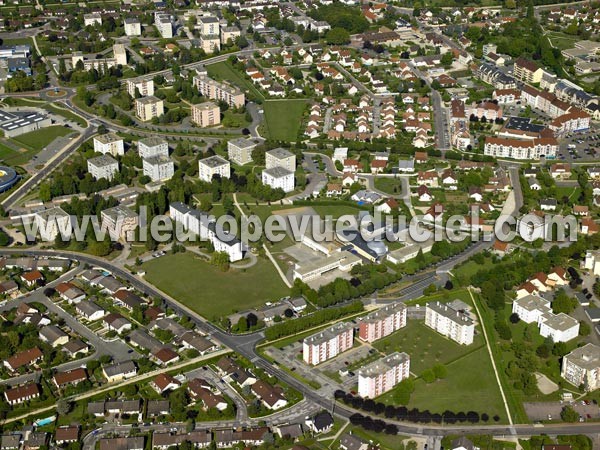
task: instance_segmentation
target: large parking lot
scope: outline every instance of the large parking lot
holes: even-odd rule
[[[560,415],[563,408],[567,405],[572,406],[575,411],[580,414],[580,420],[583,421],[591,419],[596,419],[600,417],[598,405],[592,403],[586,404],[582,402],[576,402],[570,403],[559,401],[554,402],[540,402],[524,403],[525,410],[530,420],[535,421],[561,420]]]
[[[593,128],[587,131],[576,133],[570,133],[559,139],[560,145],[559,155],[557,155],[558,159],[565,160],[594,159],[600,151],[600,130]]]

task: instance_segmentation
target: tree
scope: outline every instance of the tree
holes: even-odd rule
[[[447,369],[445,365],[441,364],[435,364],[432,369],[437,379],[442,379],[446,378],[447,374]]]
[[[241,316],[238,321],[237,326],[237,330],[240,332],[246,332],[248,329],[248,322],[245,316]]]
[[[327,43],[333,45],[341,45],[346,44],[350,42],[350,35],[348,31],[340,27],[336,27],[328,31],[325,38]]]
[[[581,336],[587,336],[591,333],[591,329],[590,325],[586,322],[585,321],[581,321],[580,323],[579,334]]]
[[[427,384],[434,382],[436,380],[436,376],[433,370],[431,369],[426,369],[426,370],[422,372],[421,377]]]
[[[553,313],[557,314],[562,312],[566,314],[570,314],[577,306],[577,300],[569,297],[563,289],[559,289],[556,293],[552,305]]]
[[[500,338],[504,340],[510,340],[512,337],[512,333],[510,328],[506,322],[503,318],[497,317],[494,325],[496,330],[497,331]]]
[[[570,406],[566,406],[562,409],[561,414],[561,419],[566,422],[578,422],[579,420],[579,413],[578,413]]]
[[[211,264],[219,268],[221,271],[226,272],[229,270],[230,266],[229,255],[225,252],[214,252],[211,258]]]
[[[62,416],[66,415],[71,411],[72,407],[72,403],[64,399],[59,399],[56,406],[57,408],[57,413]]]
[[[519,317],[518,313],[512,313],[509,318],[509,320],[512,324],[516,324],[520,321],[520,317]]]

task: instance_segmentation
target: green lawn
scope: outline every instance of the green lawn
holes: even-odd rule
[[[491,417],[498,415],[503,423],[507,421],[506,414],[499,388],[493,373],[493,368],[486,348],[482,347],[477,350],[447,365],[448,374],[445,379],[428,384],[419,379],[415,383],[415,391],[412,393],[408,408],[428,409],[433,413],[442,413],[446,410],[452,410],[456,412],[462,411],[466,412],[472,410],[481,414],[486,413]]]
[[[227,61],[223,61],[218,63],[207,65],[206,68],[209,76],[214,79],[227,81],[238,87],[247,94],[250,93],[255,97],[260,98],[265,98],[252,83],[248,80]]]
[[[301,123],[301,118],[307,102],[305,99],[291,99],[289,100],[274,100],[264,101],[263,106],[267,132],[271,140],[292,141],[296,141]]]
[[[309,206],[314,209],[317,214],[323,218],[329,215],[336,219],[344,215],[349,215],[356,216],[361,209],[357,207],[346,205],[332,206],[324,205]]]
[[[576,36],[572,36],[562,33],[553,31],[546,34],[554,46],[561,50],[573,48],[575,43],[579,40]]]
[[[273,301],[289,294],[289,289],[285,285],[270,262],[259,258],[258,263],[247,270],[230,269],[227,273],[222,272],[190,252],[180,254],[170,255],[149,261],[141,266],[145,270],[147,280],[176,299],[209,319],[218,318],[233,312],[261,305],[269,301]]]
[[[53,126],[23,134],[12,139],[15,142],[29,149],[39,151],[53,141],[55,138],[67,135],[73,133],[73,130],[62,126]]]
[[[375,188],[386,193],[396,195],[400,195],[402,192],[402,185],[401,180],[397,178],[383,177],[375,177]]]
[[[46,104],[42,107],[50,112],[61,116],[78,124],[82,127],[85,128],[88,126],[86,121],[80,116],[69,111],[65,109],[59,108],[51,104]]]
[[[447,364],[483,345],[482,336],[476,336],[473,344],[469,346],[460,345],[455,342],[448,339],[426,326],[423,321],[409,320],[407,326],[387,337],[377,341],[372,345],[379,350],[387,354],[397,351],[403,351],[407,353],[411,356],[411,372],[418,376],[426,369],[430,368],[436,364]]]

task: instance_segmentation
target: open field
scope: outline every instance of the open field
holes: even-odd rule
[[[265,98],[248,79],[247,81],[237,70],[236,71],[228,61],[223,61],[218,63],[207,65],[206,68],[209,76],[214,79],[227,81],[233,84],[239,88],[244,92],[248,93],[249,92],[254,96],[260,98]]]
[[[266,124],[266,128],[271,139],[285,141],[296,141],[298,135],[298,131],[301,124],[301,118],[307,101],[304,99],[291,99],[289,100],[275,100],[265,101],[263,105]]]
[[[401,180],[397,178],[383,177],[375,177],[375,188],[386,193],[396,195],[400,195],[402,192],[402,184]]]
[[[374,343],[373,346],[379,350],[388,354],[397,351],[403,351],[407,353],[411,356],[411,372],[418,376],[426,369],[430,368],[436,364],[447,364],[467,354],[477,348],[483,345],[482,337],[477,335],[472,346],[462,346],[444,337],[428,327],[422,321],[412,320],[408,320],[407,326],[389,336]]]
[[[61,126],[53,126],[23,134],[12,139],[15,142],[29,149],[39,151],[53,141],[55,138],[71,134],[74,130]]]
[[[237,311],[261,305],[268,301],[274,301],[290,293],[273,267],[269,262],[259,259],[256,265],[246,270],[240,270],[232,269],[228,272],[223,272],[203,260],[198,256],[187,252],[174,255],[169,255],[149,261],[141,267],[147,272],[145,277],[148,281],[197,312],[209,319],[217,318]]]
[[[546,34],[552,45],[561,50],[572,48],[574,47],[574,44],[580,39],[576,36],[571,36],[560,32],[550,31]]]

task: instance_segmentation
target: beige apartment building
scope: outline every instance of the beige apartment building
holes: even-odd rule
[[[208,127],[220,124],[220,110],[219,106],[212,102],[205,102],[200,104],[192,105],[191,111],[191,118],[192,122],[200,127]]]

